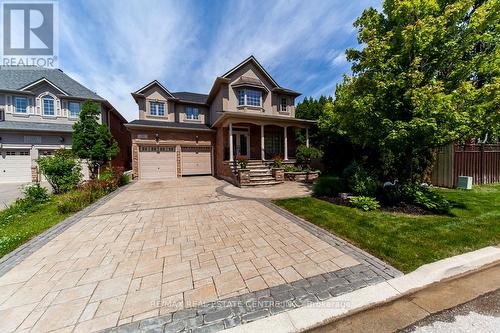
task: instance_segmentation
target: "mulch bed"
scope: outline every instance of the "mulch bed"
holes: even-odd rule
[[[403,202],[396,206],[382,206],[380,209],[383,211],[390,212],[407,214],[414,215],[430,215],[435,214],[424,209],[421,207],[411,204],[407,204]],[[346,199],[339,197],[333,197],[335,198],[327,197],[319,197],[319,199],[338,205],[352,207],[352,204],[350,203],[350,199],[346,198]]]

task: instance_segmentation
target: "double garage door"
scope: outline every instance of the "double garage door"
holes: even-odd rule
[[[180,163],[180,168],[182,175],[196,175],[211,174],[212,166],[211,151],[211,147],[195,147],[185,146],[181,147],[180,157],[180,161],[177,161],[177,155],[175,146],[139,146],[139,177],[142,179],[158,179],[175,178],[177,175],[177,163]]]
[[[0,150],[0,183],[23,182],[31,182],[31,158],[29,150],[19,149],[9,149],[5,150]]]

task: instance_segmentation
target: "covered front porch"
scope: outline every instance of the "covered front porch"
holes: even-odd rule
[[[254,160],[269,161],[278,156],[282,158],[285,162],[295,162],[296,150],[301,143],[309,147],[309,124],[297,122],[275,121],[263,121],[244,119],[230,119],[220,128],[222,135],[223,161],[234,162],[238,156],[250,160]],[[305,142],[298,142],[298,134],[301,133]]]

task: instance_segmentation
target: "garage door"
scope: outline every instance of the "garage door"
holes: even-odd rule
[[[5,150],[0,150],[0,183],[15,182],[31,182],[31,158],[29,150],[15,149],[9,149]]]
[[[176,158],[175,147],[163,146],[141,146],[139,149],[139,177],[142,179],[155,179],[176,178]]]
[[[212,172],[211,147],[182,147],[181,151],[182,169],[182,175],[196,175],[211,174]]]

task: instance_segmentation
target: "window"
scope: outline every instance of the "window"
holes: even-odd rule
[[[238,104],[241,105],[257,106],[261,106],[262,92],[259,90],[243,89],[238,91]]]
[[[80,112],[80,103],[78,102],[68,102],[69,117],[74,118],[80,117],[79,116]]]
[[[155,116],[163,116],[165,115],[164,108],[164,103],[154,102],[150,102],[150,115]]]
[[[192,120],[198,120],[199,118],[199,109],[194,107],[186,107],[186,118]]]
[[[54,98],[51,96],[47,96],[43,97],[43,115],[53,116],[55,115],[54,110]]]
[[[27,98],[25,97],[15,97],[15,108],[16,108],[15,112],[18,113],[27,113]]]
[[[281,98],[280,111],[282,112],[286,112],[287,110],[287,99],[285,98]]]

